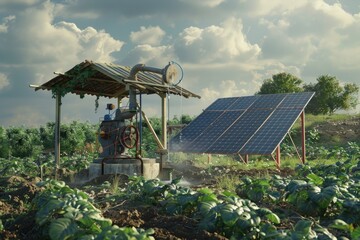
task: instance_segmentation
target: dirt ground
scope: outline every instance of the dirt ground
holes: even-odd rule
[[[341,143],[352,142],[356,142],[360,143],[360,116],[355,116],[350,119],[341,121],[334,121],[324,122],[313,127],[318,130],[320,134],[320,138],[322,142],[326,143],[326,145],[331,145]]]
[[[144,228],[153,228],[155,232],[153,236],[157,239],[167,239],[171,240],[178,239],[227,239],[215,233],[211,233],[198,229],[196,220],[183,216],[170,216],[153,206],[146,205],[139,203],[125,201],[120,203],[113,203],[112,207],[108,205],[104,206],[99,205],[98,208],[102,209],[104,217],[109,218],[118,226],[130,226]],[[38,178],[29,178],[25,176],[15,177],[4,177],[0,178],[0,217],[3,221],[5,231],[0,232],[0,239],[39,239],[40,233],[35,224],[35,211],[31,211],[31,201],[40,190],[35,183],[41,180]],[[214,172],[211,177],[202,169],[188,163],[189,164],[176,165],[170,166],[174,168],[173,177],[183,176],[185,180],[195,188],[197,187],[210,186],[214,184]],[[230,169],[223,167],[218,167],[218,174],[227,171],[227,174],[236,174],[240,176],[246,175],[255,176],[260,176],[264,174],[278,174],[285,175],[292,174],[293,170],[289,169],[285,169],[280,173],[275,170],[263,171],[257,170],[247,171]],[[113,175],[105,175],[94,179],[84,184],[68,183],[72,187],[82,188],[86,186],[98,186],[106,181],[111,182],[115,179]],[[117,176],[120,187],[124,187],[128,181],[128,177],[124,175]],[[5,221],[9,219],[12,221]]]

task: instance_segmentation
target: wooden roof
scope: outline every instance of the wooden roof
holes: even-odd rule
[[[182,96],[187,98],[192,97],[200,98],[200,96],[178,86],[172,86],[163,83],[162,77],[158,74],[147,72],[137,72],[137,81],[132,81],[128,79],[131,67],[118,65],[110,63],[97,63],[87,60],[79,64],[78,64],[63,74],[60,74],[42,85],[35,87],[35,90],[56,90],[56,88],[68,88],[69,92],[80,95],[92,95],[113,98],[128,96],[128,87],[132,86],[136,89],[137,93],[148,94],[161,94],[168,93]]]

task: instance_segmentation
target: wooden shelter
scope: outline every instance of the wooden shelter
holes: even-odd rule
[[[161,99],[162,117],[162,128],[161,141],[156,135],[154,131],[154,136],[160,148],[161,159],[160,168],[161,169],[164,156],[167,152],[167,106],[166,95],[171,94],[178,95],[187,98],[193,97],[200,98],[200,96],[176,85],[168,84],[164,76],[166,73],[166,68],[160,69],[136,65],[132,68],[127,66],[123,66],[111,63],[101,63],[85,60],[64,73],[54,73],[58,75],[42,85],[29,85],[36,90],[51,90],[56,100],[55,138],[55,159],[57,168],[59,167],[60,157],[60,139],[61,99],[65,94],[70,93],[76,94],[82,96],[87,95],[91,95],[99,97],[117,98],[119,104],[122,98],[128,97],[131,90],[136,94],[155,94],[159,95]],[[144,113],[142,112],[145,120],[152,130],[152,128]],[[134,71],[134,67],[138,68]]]

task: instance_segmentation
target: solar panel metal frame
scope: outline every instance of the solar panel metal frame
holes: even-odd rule
[[[231,154],[250,154],[269,155],[273,153],[278,145],[282,142],[286,135],[300,115],[315,93],[311,92],[302,92],[304,93],[259,95],[233,98],[221,98],[212,103],[209,107],[171,140],[169,146],[171,151],[189,152],[196,153]],[[194,132],[193,129],[205,115],[212,115],[218,116],[207,121],[207,126],[202,126],[200,131]],[[283,117],[287,117],[286,121],[282,121],[282,128],[278,128],[277,134],[272,134],[274,127],[270,124],[274,124],[279,120],[275,117],[281,112]],[[205,147],[200,141],[207,136],[217,140]],[[227,120],[224,116],[232,112],[239,112],[239,116],[235,119]],[[233,142],[225,141],[227,136],[231,138]],[[236,134],[244,134],[238,139],[236,139]],[[264,119],[256,119],[255,116],[262,116]],[[259,147],[262,143],[267,143],[267,146]],[[192,133],[191,137],[187,136],[188,132]],[[248,129],[241,130],[244,125]],[[181,135],[185,141],[181,143]],[[272,142],[267,141],[273,136]],[[256,113],[261,113],[265,115],[256,115]],[[259,125],[254,126],[255,122]],[[267,139],[265,141],[260,139]]]

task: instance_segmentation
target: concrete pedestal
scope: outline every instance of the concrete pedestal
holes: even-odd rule
[[[141,176],[141,164],[140,160],[136,159],[123,159],[119,160],[104,161],[104,174],[124,174],[130,176],[135,176],[133,175]],[[143,174],[144,178],[149,179],[158,178],[160,171],[160,165],[155,159],[143,158]],[[102,175],[102,163],[91,163],[89,169],[89,179],[92,179],[101,175]]]

